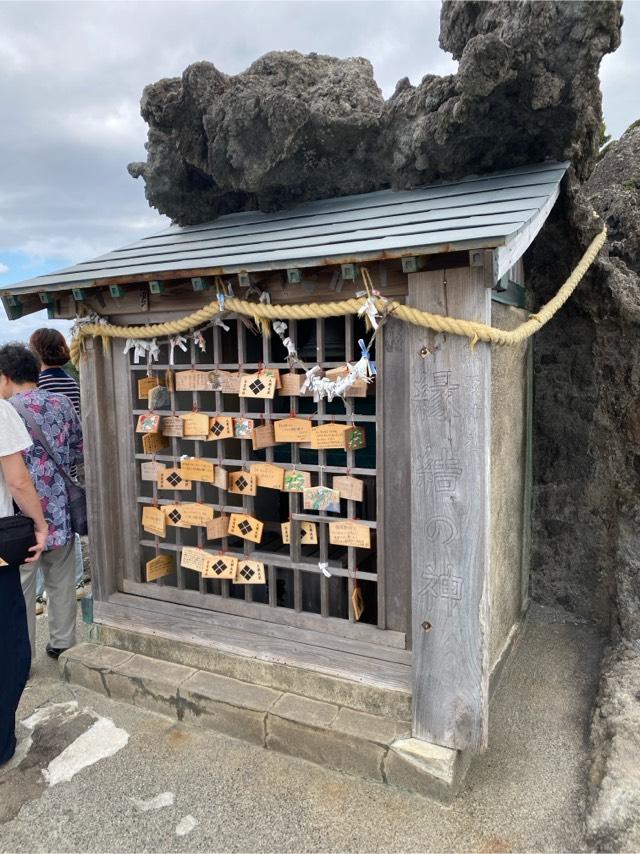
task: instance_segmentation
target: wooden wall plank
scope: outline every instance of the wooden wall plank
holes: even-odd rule
[[[491,347],[480,342],[473,351],[465,338],[434,333],[413,326],[409,334],[412,521],[412,579],[413,599],[412,622],[414,675],[413,736],[455,749],[480,750],[487,745],[488,659],[489,496]],[[484,267],[410,274],[408,304],[432,312],[490,323],[490,291],[484,287]]]

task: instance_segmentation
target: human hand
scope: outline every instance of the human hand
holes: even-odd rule
[[[45,548],[48,535],[48,529],[35,531],[36,544],[29,549],[29,552],[33,555],[26,559],[24,563],[33,563],[38,561],[42,552]]]

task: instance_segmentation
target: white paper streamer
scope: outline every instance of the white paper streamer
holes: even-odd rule
[[[172,367],[174,365],[175,349],[176,347],[180,348],[183,352],[187,352],[186,339],[181,335],[177,335],[169,338],[169,342],[170,346],[170,354],[169,363]]]
[[[322,572],[325,577],[329,578],[333,577],[328,567],[329,566],[327,562],[319,562],[318,565],[319,568]]]
[[[282,321],[272,321],[273,329],[280,338],[287,351],[287,358],[290,364],[298,363],[298,356],[295,344],[289,336],[286,336],[287,324]]]
[[[343,398],[348,390],[360,379],[366,382],[371,382],[369,361],[365,356],[352,365],[348,365],[348,373],[334,380],[325,377],[319,365],[315,366],[306,372],[306,378],[301,390],[303,394],[310,389],[313,393],[315,403],[325,398],[330,402],[337,397]]]

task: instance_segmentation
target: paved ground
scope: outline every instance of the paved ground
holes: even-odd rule
[[[38,708],[40,723],[31,721],[31,747],[22,760],[0,771],[0,849],[5,852],[148,851],[584,851],[582,824],[590,711],[596,688],[599,642],[591,627],[559,621],[552,611],[535,610],[491,705],[491,749],[473,764],[464,790],[451,808],[443,807],[413,794],[362,781],[202,730],[188,729],[159,716],[59,683],[55,664],[43,655],[47,618],[38,619],[40,651],[19,713],[25,720]],[[86,735],[98,718],[110,718],[116,727],[101,721],[98,725],[128,734],[128,743],[108,758],[100,759],[65,782],[47,786],[41,769],[63,776],[69,764],[55,758],[69,745],[86,760],[93,748]],[[161,794],[156,810],[147,801]]]

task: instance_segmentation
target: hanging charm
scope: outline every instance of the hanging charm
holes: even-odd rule
[[[187,352],[186,339],[181,335],[177,335],[169,338],[169,342],[170,350],[169,363],[172,367],[175,363],[175,352],[176,346],[184,352]]]

